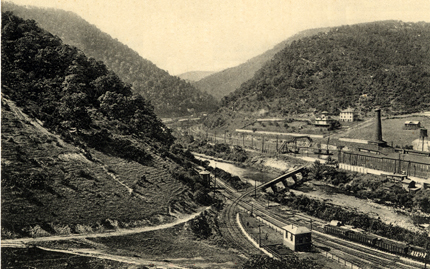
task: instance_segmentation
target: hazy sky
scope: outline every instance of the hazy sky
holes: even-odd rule
[[[305,29],[391,19],[407,22],[430,21],[430,0],[278,0],[6,0],[21,5],[52,7],[75,12],[86,20],[138,52],[141,56],[151,61],[161,68],[175,75],[190,71],[216,71],[237,65],[265,51],[298,32]]]

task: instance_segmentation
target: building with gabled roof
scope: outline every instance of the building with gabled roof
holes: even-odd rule
[[[311,231],[307,227],[301,226],[296,226],[291,224],[283,227],[281,228],[284,230],[283,243],[284,245],[294,251],[307,251],[311,249],[312,242]]]
[[[348,107],[348,108],[341,111],[339,116],[339,120],[341,121],[348,122],[352,122],[356,120],[357,120],[358,116],[354,108]]]
[[[409,130],[416,130],[420,128],[421,128],[421,125],[420,121],[405,121],[404,125],[404,129]]]

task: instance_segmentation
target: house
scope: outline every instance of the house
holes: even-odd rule
[[[405,121],[404,125],[404,129],[409,130],[416,130],[420,128],[421,127],[420,125],[420,121]]]
[[[287,247],[294,251],[306,251],[311,249],[312,242],[311,233],[311,232],[307,227],[301,226],[288,225],[281,228],[284,230],[283,237],[283,244]]]
[[[352,122],[356,120],[357,120],[358,116],[356,113],[354,108],[348,107],[350,108],[345,109],[340,112],[339,119],[341,121],[348,122]]]
[[[325,129],[329,130],[333,128],[333,126],[336,121],[329,116],[327,111],[322,111],[320,117],[315,117],[314,126],[316,127]]]

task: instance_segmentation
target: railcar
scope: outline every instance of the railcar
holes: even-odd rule
[[[430,255],[425,249],[421,248],[408,246],[407,244],[399,243],[381,239],[372,235],[363,233],[346,226],[342,226],[327,224],[322,227],[326,233],[330,234],[346,239],[364,244],[381,250],[400,255],[424,262],[430,260]]]

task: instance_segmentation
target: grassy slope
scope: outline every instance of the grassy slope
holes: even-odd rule
[[[154,155],[152,156],[155,161],[145,166],[138,163],[117,158],[92,150],[91,154],[92,158],[88,159],[79,149],[63,141],[29,118],[9,100],[2,97],[2,174],[14,174],[20,177],[26,177],[30,174],[44,173],[49,187],[38,189],[34,188],[2,187],[2,236],[25,236],[44,233],[27,227],[38,225],[52,233],[67,233],[71,230],[78,232],[80,224],[94,227],[107,219],[115,220],[132,225],[140,220],[155,223],[162,219],[171,218],[168,214],[168,207],[178,202],[183,205],[172,206],[178,210],[186,205],[191,210],[196,207],[188,198],[188,189],[178,181],[171,177],[169,171],[170,163]],[[145,181],[140,180],[142,175],[146,177]]]
[[[422,126],[430,126],[430,118],[423,116],[422,117],[416,116],[412,116],[408,117],[396,118],[382,120],[382,133],[383,139],[389,143],[393,142],[393,146],[412,145],[412,141],[419,138],[419,130],[405,130],[403,129],[405,121],[420,121]],[[375,125],[375,121],[371,124],[362,128],[358,128],[353,131],[348,133],[345,137],[349,138],[358,139],[370,140],[374,139]]]
[[[204,267],[213,268],[237,268],[237,264],[240,264],[244,261],[238,257],[237,253],[230,249],[225,249],[213,244],[206,240],[197,240],[188,227],[188,224],[182,224],[171,228],[144,233],[130,236],[126,236],[111,238],[97,238],[92,241],[102,244],[109,248],[109,252],[114,251],[123,255],[138,255],[144,258],[153,260],[170,261],[174,263],[184,263],[184,266],[200,268]]]

